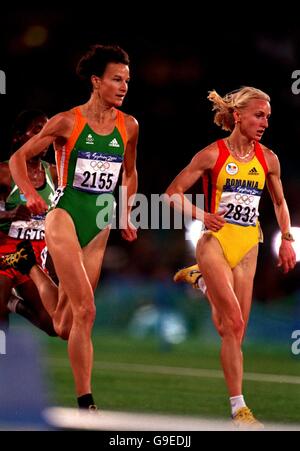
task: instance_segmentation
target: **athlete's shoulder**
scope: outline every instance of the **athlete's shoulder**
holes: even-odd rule
[[[275,152],[266,146],[262,144],[260,144],[265,159],[269,170],[273,170],[271,169],[274,168],[274,165],[278,167],[279,161],[278,157]]]
[[[126,127],[133,128],[138,128],[138,123],[137,119],[133,116],[123,112],[124,118],[125,123]]]
[[[42,131],[42,133],[44,129],[44,133],[51,134],[58,137],[64,137],[69,136],[74,126],[75,118],[75,113],[72,109],[67,111],[61,112],[51,117]]]
[[[204,150],[211,155],[218,157],[219,154],[219,150],[218,141],[214,141],[203,149]]]
[[[219,154],[219,150],[217,142],[213,142],[197,152],[194,158],[200,162],[201,160],[201,166],[204,165],[205,169],[209,169],[213,168],[218,158]]]
[[[59,113],[54,116],[53,117],[53,118],[60,127],[67,128],[73,127],[75,120],[75,113],[74,109],[69,109],[71,110],[64,111]]]
[[[268,174],[278,173],[279,170],[280,172],[280,165],[278,157],[274,151],[270,149],[266,146],[262,144],[260,144],[268,169]]]
[[[261,148],[265,156],[266,155],[272,155],[276,157],[277,157],[275,152],[263,144],[260,143]]]
[[[139,126],[138,122],[134,116],[124,113],[123,112],[125,125],[129,140],[133,139],[136,140],[138,135],[139,130]]]
[[[71,108],[71,109],[61,112],[56,115],[58,117],[62,120],[69,121],[74,121],[75,119],[75,114],[76,108]]]

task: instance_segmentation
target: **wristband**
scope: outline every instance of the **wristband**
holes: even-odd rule
[[[287,233],[283,233],[281,236],[281,240],[282,239],[289,241],[295,241],[293,235],[289,232],[285,232]]]

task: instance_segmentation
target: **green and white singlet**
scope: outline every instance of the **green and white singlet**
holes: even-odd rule
[[[127,136],[123,112],[117,111],[116,124],[113,131],[108,135],[99,135],[93,131],[82,114],[79,107],[73,109],[75,116],[75,122],[72,134],[62,149],[56,152],[56,158],[59,181],[54,207],[63,209],[69,213],[73,220],[81,247],[85,246],[111,221],[115,205],[113,192],[118,181],[127,142]]]
[[[7,221],[0,224],[0,230],[12,238],[23,240],[25,239],[34,240],[44,240],[45,234],[45,214],[40,215],[32,215],[32,218],[28,221],[21,220],[13,221]],[[49,207],[52,205],[55,193],[55,189],[50,170],[49,163],[41,160],[41,163],[45,172],[45,182],[43,186],[37,189],[38,194],[43,198]],[[19,187],[12,181],[11,191],[5,202],[5,210],[12,210],[21,204],[26,205],[26,199],[23,193],[21,193]]]

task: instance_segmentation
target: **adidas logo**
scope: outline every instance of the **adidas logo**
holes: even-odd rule
[[[117,140],[115,139],[117,138],[113,138],[113,139],[108,145],[108,146],[115,147],[120,147],[120,146]]]
[[[248,175],[259,175],[259,173],[255,167],[253,167],[253,168],[249,170]]]
[[[86,144],[94,144],[94,139],[92,135],[90,134],[88,134],[86,138]]]

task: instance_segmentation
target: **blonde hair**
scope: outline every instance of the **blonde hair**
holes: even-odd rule
[[[214,90],[210,91],[209,92],[208,98],[213,104],[212,110],[216,112],[214,116],[214,122],[224,130],[231,131],[234,129],[235,123],[233,113],[235,110],[239,110],[245,108],[248,104],[250,100],[255,99],[265,100],[270,102],[270,97],[264,92],[260,90],[253,87],[247,87],[247,86],[231,92],[222,97]]]

